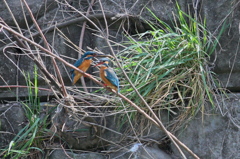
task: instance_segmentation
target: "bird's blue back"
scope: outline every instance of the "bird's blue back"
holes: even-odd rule
[[[83,54],[85,55],[81,55],[83,56],[75,62],[74,65],[75,67],[79,67],[83,62],[85,60],[90,59],[93,57],[88,57],[86,56],[91,55],[95,53],[96,52],[88,51]],[[75,74],[74,73],[74,69],[71,69],[70,72],[72,75],[71,74],[72,80],[74,78]]]
[[[85,57],[81,57],[81,58],[77,60],[74,64],[75,67],[79,67],[82,63],[83,62]]]
[[[84,57],[82,57],[74,63],[74,66],[77,67],[81,65],[84,60]],[[71,69],[70,71],[72,75],[71,74],[72,80],[74,78],[75,74],[74,73],[74,69]]]
[[[118,88],[118,92],[119,90],[119,81],[118,77],[117,77],[115,72],[114,72],[112,68],[108,68],[104,70],[106,74],[106,78],[115,86]]]
[[[88,51],[84,53],[84,55],[83,54],[81,58],[77,60],[76,62],[74,63],[74,65],[76,67],[80,66],[85,59],[91,59],[92,57],[87,57],[88,55],[93,55],[96,52]],[[87,58],[86,57],[87,57]]]

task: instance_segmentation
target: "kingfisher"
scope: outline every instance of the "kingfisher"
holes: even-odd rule
[[[100,76],[102,80],[106,86],[112,88],[110,89],[114,89],[117,93],[118,92],[120,91],[119,84],[119,80],[112,68],[110,68],[108,64],[109,62],[109,58],[103,58],[99,59],[99,61],[97,65],[98,67],[100,64]]]
[[[74,66],[78,68],[84,72],[86,72],[90,66],[92,62],[92,58],[97,56],[98,54],[96,52],[90,51],[86,51],[88,52],[85,52],[83,56],[78,60],[74,63]],[[81,78],[83,74],[73,69],[69,72],[71,73],[72,83],[73,85]]]

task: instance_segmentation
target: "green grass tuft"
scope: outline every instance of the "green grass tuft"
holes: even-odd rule
[[[28,121],[23,129],[20,131],[18,133],[12,140],[8,146],[5,150],[2,150],[5,158],[6,157],[15,159],[22,158],[32,156],[32,154],[38,155],[36,154],[40,153],[43,153],[42,149],[44,134],[48,125],[47,121],[48,115],[44,117],[40,118],[41,109],[40,105],[40,101],[38,95],[38,82],[37,80],[38,76],[37,72],[37,68],[35,65],[34,70],[34,83],[31,82],[31,78],[29,73],[25,74],[26,81],[28,88],[28,100],[22,102],[23,107],[25,111],[25,115]]]
[[[118,54],[120,59],[122,58],[123,66],[127,73],[130,79],[144,98],[150,105],[152,109],[158,111],[165,109],[176,115],[178,112],[178,117],[182,120],[193,116],[200,110],[204,110],[205,102],[208,101],[213,105],[213,89],[211,84],[215,82],[210,81],[212,74],[207,65],[210,56],[216,48],[220,34],[216,39],[211,35],[206,28],[206,21],[201,24],[194,18],[185,13],[178,7],[177,14],[174,14],[174,19],[172,27],[161,20],[157,17],[149,10],[153,17],[158,21],[159,27],[151,22],[147,21],[152,30],[146,32],[133,37],[129,37],[128,47],[125,50]],[[137,94],[128,83],[124,83],[124,87],[121,92],[138,105],[144,105]]]

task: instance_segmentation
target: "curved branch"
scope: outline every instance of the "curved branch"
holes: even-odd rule
[[[66,27],[75,23],[83,22],[96,19],[99,20],[103,19],[105,15],[107,19],[118,21],[117,20],[126,18],[131,16],[124,14],[120,14],[110,13],[102,14],[98,13],[98,14],[89,15],[81,17],[75,18],[73,19],[72,17],[68,18],[65,22],[59,23],[58,23],[55,25],[42,29],[42,32],[45,34],[52,31],[56,28],[60,29]],[[40,35],[41,34],[38,30],[37,32],[31,34],[31,38],[32,37],[35,37]],[[25,37],[29,38],[30,36],[29,34],[28,36]],[[15,41],[11,42],[13,43],[17,42]],[[1,51],[4,49],[2,48],[0,50]],[[133,17],[132,15],[131,17]]]
[[[117,94],[117,95],[126,101],[142,114],[165,132],[169,137],[175,144],[177,148],[179,144],[181,146],[185,149],[185,150],[189,152],[194,158],[199,159],[199,157],[195,154],[185,145],[180,141],[172,134],[168,131],[166,129],[160,120],[155,116],[154,119],[152,118],[138,106],[126,97],[123,95],[118,93],[113,90],[111,91]],[[37,47],[42,51],[45,52],[51,56],[56,58],[56,59],[60,61],[69,67],[83,74],[87,77],[89,78],[99,85],[100,85],[106,88],[103,84],[89,74],[88,74],[77,68],[73,65],[69,63],[60,57],[54,54],[50,51],[46,49],[40,45],[30,40],[12,29],[8,27],[7,27],[0,23],[0,27],[7,30],[13,34],[19,37],[33,45]],[[115,59],[116,59],[116,56],[113,51],[108,40],[107,41],[107,42]],[[181,153],[181,150],[180,151],[180,152],[184,158],[185,156],[185,155]],[[120,67],[120,64],[117,60],[117,63]],[[178,145],[175,143],[176,141],[178,144]],[[135,88],[133,84],[133,88]],[[121,66],[120,68],[122,68]],[[123,72],[124,74],[124,71]],[[154,116],[154,113],[153,114]]]
[[[36,89],[36,88],[43,91],[47,91],[51,92],[53,90],[50,89],[38,87],[33,87],[21,85],[1,85],[0,88],[27,88]]]
[[[51,51],[50,47],[47,41],[47,40],[43,34],[43,33],[38,24],[32,13],[32,12],[27,3],[25,0],[22,0],[24,3],[26,7],[28,12],[29,12],[31,18],[35,25],[37,29],[40,34],[40,35],[43,40],[45,47],[50,51]],[[65,97],[69,96],[68,95],[65,87],[63,81],[62,77],[60,73],[59,67],[58,67],[56,62],[54,58],[52,57],[51,59],[53,63],[55,71],[57,72],[57,76],[60,83],[62,85],[61,90],[64,96]]]
[[[91,79],[98,84],[102,86],[104,86],[103,84],[96,79],[94,78],[89,74],[84,72],[68,62],[63,59],[50,51],[49,50],[45,48],[33,41],[20,34],[14,30],[9,27],[6,26],[0,23],[0,28],[1,26],[4,30],[5,29],[16,36],[29,43],[40,49],[42,51],[46,53],[55,58],[66,65],[67,66],[83,74],[87,77]]]
[[[72,17],[68,20],[62,23],[59,23],[53,26],[47,27],[49,28],[42,29],[42,32],[46,33],[49,32],[53,31],[56,28],[61,29],[59,28],[63,28],[70,25],[75,24],[73,23],[84,22],[90,20],[98,19],[99,20],[104,18],[104,14],[94,14],[92,15],[87,15],[83,17],[79,17],[74,19],[72,19]],[[126,18],[129,16],[125,14],[118,14],[110,13],[106,13],[105,15],[107,19],[116,20],[117,18],[117,20],[121,19]],[[37,32],[32,34],[33,37],[37,36],[41,33]]]

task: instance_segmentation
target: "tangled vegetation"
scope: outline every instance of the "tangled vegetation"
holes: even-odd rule
[[[118,55],[121,60],[122,64],[134,86],[136,86],[137,90],[156,113],[159,114],[161,110],[167,110],[170,116],[174,116],[177,122],[178,127],[182,126],[180,123],[188,121],[192,117],[201,110],[203,114],[207,101],[214,106],[214,96],[216,95],[214,91],[216,82],[214,77],[214,73],[209,69],[208,64],[211,55],[215,49],[218,42],[218,39],[211,35],[206,28],[205,23],[201,24],[197,19],[192,17],[185,13],[178,7],[178,12],[174,15],[174,19],[171,26],[162,21],[150,11],[158,23],[158,25],[148,21],[146,22],[151,26],[152,30],[139,34],[134,37],[128,37],[129,41],[125,44],[129,46]],[[130,99],[144,108],[144,104],[141,99],[131,85],[130,86],[127,81],[124,85],[123,93]]]
[[[132,123],[138,123],[140,114],[145,117],[140,119],[145,123],[153,123],[165,133],[176,146],[179,144],[196,158],[198,157],[176,138],[172,133],[177,128],[181,127],[183,122],[187,121],[200,110],[204,112],[206,102],[213,104],[214,89],[215,89],[213,74],[207,65],[210,56],[213,52],[219,40],[213,37],[207,30],[204,24],[201,24],[196,15],[194,18],[183,12],[178,6],[178,12],[174,15],[174,19],[171,26],[162,21],[152,13],[157,23],[146,21],[152,30],[133,36],[126,35],[129,41],[118,44],[126,48],[116,55],[112,52],[121,69],[118,70],[118,74],[121,79],[121,93],[116,93],[122,100],[115,100],[115,98],[100,94],[102,88],[92,93],[82,91],[76,87],[69,87],[64,84],[61,74],[55,60],[57,60],[63,64],[82,73],[97,84],[103,87],[103,84],[97,80],[94,76],[90,76],[73,66],[55,52],[48,43],[43,34],[34,17],[31,17],[34,24],[38,31],[36,35],[40,35],[44,43],[44,47],[36,42],[34,38],[26,37],[21,31],[19,27],[17,32],[3,22],[0,23],[1,27],[11,33],[19,43],[12,47],[22,49],[24,54],[35,63],[38,68],[34,68],[34,82],[30,82],[30,76],[25,74],[27,86],[29,94],[29,99],[22,103],[26,114],[27,120],[23,128],[9,144],[6,148],[1,151],[1,156],[14,158],[25,157],[42,157],[46,148],[53,137],[57,137],[62,141],[66,141],[65,147],[70,147],[62,134],[77,134],[82,131],[87,131],[77,127],[71,127],[66,124],[68,120],[72,120],[74,126],[85,122],[89,127],[93,128],[93,132],[99,135],[102,129],[108,129],[105,124],[96,122],[95,118],[105,118],[105,116],[113,116],[117,114],[122,114],[124,120],[119,123],[119,127],[123,126],[127,120],[131,129],[127,130],[123,136],[132,136],[133,139],[142,135],[142,130],[138,130],[143,127],[148,128],[145,124],[138,128],[133,127]],[[51,88],[52,93],[55,97],[55,105],[43,115],[38,96],[38,73],[41,72],[41,76]],[[84,14],[65,2],[65,7],[71,8],[74,12],[78,13],[90,22],[107,42],[112,50],[109,40],[108,26],[106,23],[106,33],[90,19],[86,18]],[[160,113],[163,110],[167,110],[170,116],[174,116],[173,126],[167,130],[162,123]],[[53,73],[49,72],[42,57],[50,59],[55,72]],[[65,45],[73,45],[61,31],[56,29],[61,36],[70,43]],[[77,46],[69,46],[74,48],[78,50]],[[98,103],[92,103],[96,101],[101,101]],[[27,3],[23,0],[27,8]],[[102,109],[98,109],[99,104]],[[100,141],[100,136],[96,141]],[[59,112],[64,109],[67,111]],[[32,37],[33,33],[29,33]],[[183,152],[179,149],[183,156]],[[8,38],[12,41],[11,37]]]

